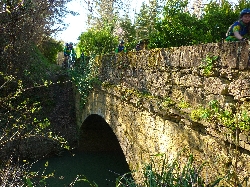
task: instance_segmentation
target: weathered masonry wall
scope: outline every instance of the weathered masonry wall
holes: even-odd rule
[[[235,42],[234,43],[211,44],[165,49],[157,49],[124,54],[105,56],[97,58],[95,66],[97,66],[99,79],[103,82],[101,86],[97,86],[89,96],[86,106],[82,109],[79,104],[79,94],[76,100],[79,127],[90,114],[97,114],[103,117],[113,130],[118,139],[131,170],[141,169],[145,162],[149,162],[151,154],[167,153],[168,158],[174,158],[180,149],[186,148],[195,155],[198,161],[208,160],[211,164],[210,168],[205,172],[211,177],[220,176],[233,169],[243,177],[250,175],[250,134],[248,130],[237,131],[236,135],[222,124],[210,123],[192,118],[192,111],[203,106],[207,108],[209,102],[215,100],[219,101],[221,107],[225,109],[232,105],[245,109],[249,115],[250,82],[249,78],[250,74],[248,67],[248,43]],[[205,58],[207,62],[216,55],[220,59],[213,63],[208,73],[204,73],[206,66],[201,67]],[[238,163],[236,167],[235,145],[239,151],[237,158]],[[139,179],[141,174],[134,177]],[[246,126],[250,124],[246,121]]]

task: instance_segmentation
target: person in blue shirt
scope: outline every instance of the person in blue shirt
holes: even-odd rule
[[[126,47],[124,45],[125,42],[122,40],[121,40],[118,46],[115,51],[117,53],[122,52],[126,52]]]
[[[243,41],[248,40],[250,28],[249,29],[250,23],[250,9],[248,8],[244,9],[243,9],[240,14],[240,19],[232,24],[228,30],[227,32],[226,41]]]

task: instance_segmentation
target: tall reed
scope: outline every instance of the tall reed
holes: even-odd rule
[[[206,184],[204,180],[201,175],[203,168],[206,163],[204,163],[197,168],[194,164],[194,159],[193,155],[189,155],[187,162],[184,166],[181,166],[179,156],[175,157],[177,158],[171,162],[166,162],[166,157],[163,158],[160,171],[155,167],[154,160],[149,164],[145,165],[143,172],[143,182],[139,184],[135,183],[137,182],[125,174],[117,179],[116,183],[116,187],[173,187],[209,187],[213,187],[219,184],[219,182],[224,178],[219,178],[215,181]]]

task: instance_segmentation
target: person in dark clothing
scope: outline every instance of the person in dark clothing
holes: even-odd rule
[[[65,47],[64,48],[64,58],[63,65],[64,67],[68,67],[74,64],[74,63],[76,59],[76,53],[74,49],[73,44],[71,41],[70,43],[66,43]],[[68,59],[70,59],[71,57],[71,63],[73,64],[67,64]]]
[[[142,47],[143,43],[141,40],[140,42],[138,42],[135,48],[136,51],[139,51],[143,49],[143,45]]]

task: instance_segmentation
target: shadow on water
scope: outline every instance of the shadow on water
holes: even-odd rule
[[[100,187],[108,186],[115,187],[116,178],[123,174],[130,172],[128,165],[125,160],[124,156],[122,152],[110,152],[112,151],[104,152],[90,152],[76,151],[73,153],[66,152],[60,157],[53,157],[46,159],[40,161],[34,165],[33,170],[36,171],[42,171],[45,167],[46,162],[48,161],[48,166],[46,170],[45,174],[50,174],[48,173],[54,172],[54,177],[47,179],[47,186],[58,187],[68,186],[75,179],[77,175],[83,175],[91,182],[95,182]],[[74,186],[79,187],[86,187],[91,186],[85,182],[76,182]]]
[[[47,186],[57,187],[61,187],[68,186],[75,179],[77,175],[84,175],[90,182],[94,182],[100,187],[115,187],[115,182],[118,177],[126,173],[130,173],[130,171],[124,155],[117,139],[115,135],[110,127],[101,116],[97,115],[90,115],[81,126],[79,134],[79,142],[78,149],[73,151],[72,153],[68,152],[63,153],[61,157],[52,157],[38,162],[33,166],[34,171],[40,171],[44,169],[47,161],[48,161],[48,168],[47,166],[45,174],[50,174],[48,173],[54,172],[54,177],[47,180]],[[73,186],[80,187],[86,187],[90,186],[88,183],[78,182]]]

